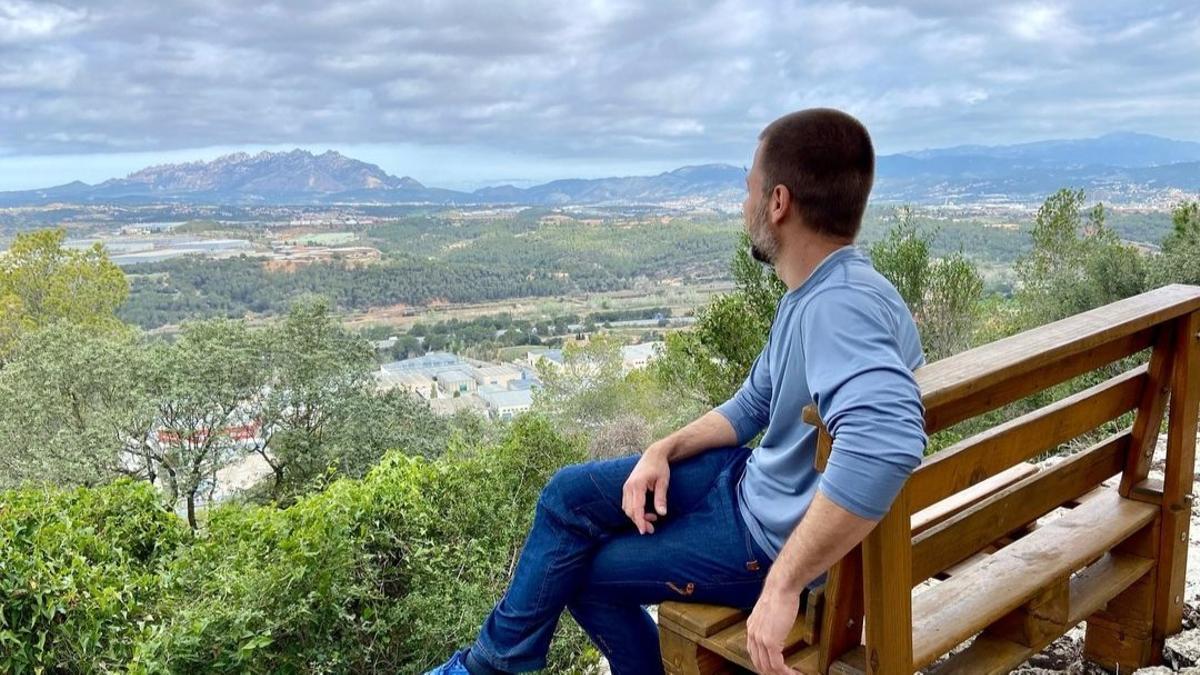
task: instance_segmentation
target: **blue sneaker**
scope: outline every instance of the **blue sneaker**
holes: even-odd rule
[[[465,659],[468,649],[462,649],[457,652],[445,663],[428,671],[423,675],[470,675],[465,663]]]

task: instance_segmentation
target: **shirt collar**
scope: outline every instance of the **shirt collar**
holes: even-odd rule
[[[829,274],[838,263],[849,259],[860,258],[864,255],[856,245],[849,244],[831,252],[816,266],[808,277],[796,288],[785,293],[782,299],[785,303],[805,294]]]

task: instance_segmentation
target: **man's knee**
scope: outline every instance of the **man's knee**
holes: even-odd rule
[[[538,502],[539,508],[547,509],[559,515],[566,515],[595,495],[595,488],[588,474],[590,462],[566,466],[556,471],[541,492]]]
[[[620,508],[622,487],[637,458],[633,456],[632,461],[612,460],[590,461],[561,468],[551,478],[540,494],[537,507],[560,519],[586,516],[598,510],[607,511]]]

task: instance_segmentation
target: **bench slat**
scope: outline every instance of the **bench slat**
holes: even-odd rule
[[[1122,498],[1114,490],[1101,488],[1098,495],[1073,510],[987,558],[974,567],[916,595],[913,605],[913,666],[922,668],[964,640],[1031,599],[1037,592],[1065,574],[1078,570],[1152,520],[1159,512],[1157,506]]]
[[[1026,463],[1020,463],[1012,467],[913,514],[912,519],[912,532],[915,536],[935,526],[971,506],[989,497],[995,493],[1038,472],[1038,466]]]
[[[916,373],[927,412],[927,421],[953,407],[969,410],[978,403],[978,395],[1006,381],[1014,382],[1033,374],[1037,386],[1024,393],[1031,393],[1054,383],[1041,378],[1055,375],[1048,366],[1059,366],[1064,359],[1095,350],[1159,324],[1200,309],[1200,287],[1174,284],[1100,307],[939,360],[920,369]],[[993,407],[1021,398],[1020,394],[1007,400],[988,400]],[[964,419],[991,408],[975,409],[959,419]],[[1099,361],[1083,372],[1104,363]],[[1148,335],[1142,348],[1150,343]]]
[[[746,618],[746,612],[733,608],[699,603],[665,602],[660,604],[658,612],[659,623],[667,624],[699,637],[708,637]]]
[[[913,566],[913,580],[914,585],[960,562],[1002,536],[1034,520],[1067,501],[1075,499],[1092,490],[1100,483],[1121,471],[1130,442],[1130,431],[1125,430],[1106,439],[1052,467],[1012,485],[917,536],[914,541]]]
[[[920,510],[1034,455],[1053,448],[1133,409],[1138,403],[1148,377],[1146,366],[1140,366],[1078,393],[977,434],[927,457],[910,478],[910,498],[913,510]]]
[[[1153,566],[1154,560],[1118,553],[1107,555],[1075,576],[1070,583],[1070,601],[1069,624],[1075,625],[1102,608],[1111,599],[1122,592],[1147,573]],[[949,658],[931,671],[931,675],[947,675],[954,673],[1002,674],[1010,672],[1046,646],[1054,637],[1042,644],[1026,646],[985,633],[978,636],[969,647]]]

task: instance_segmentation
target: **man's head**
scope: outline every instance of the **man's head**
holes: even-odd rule
[[[783,229],[799,227],[824,238],[852,243],[858,233],[874,176],[874,151],[866,128],[854,117],[837,110],[819,108],[799,111],[779,118],[766,127],[760,135],[753,165],[747,178],[748,195],[743,209],[755,259],[774,264],[782,245]]]

